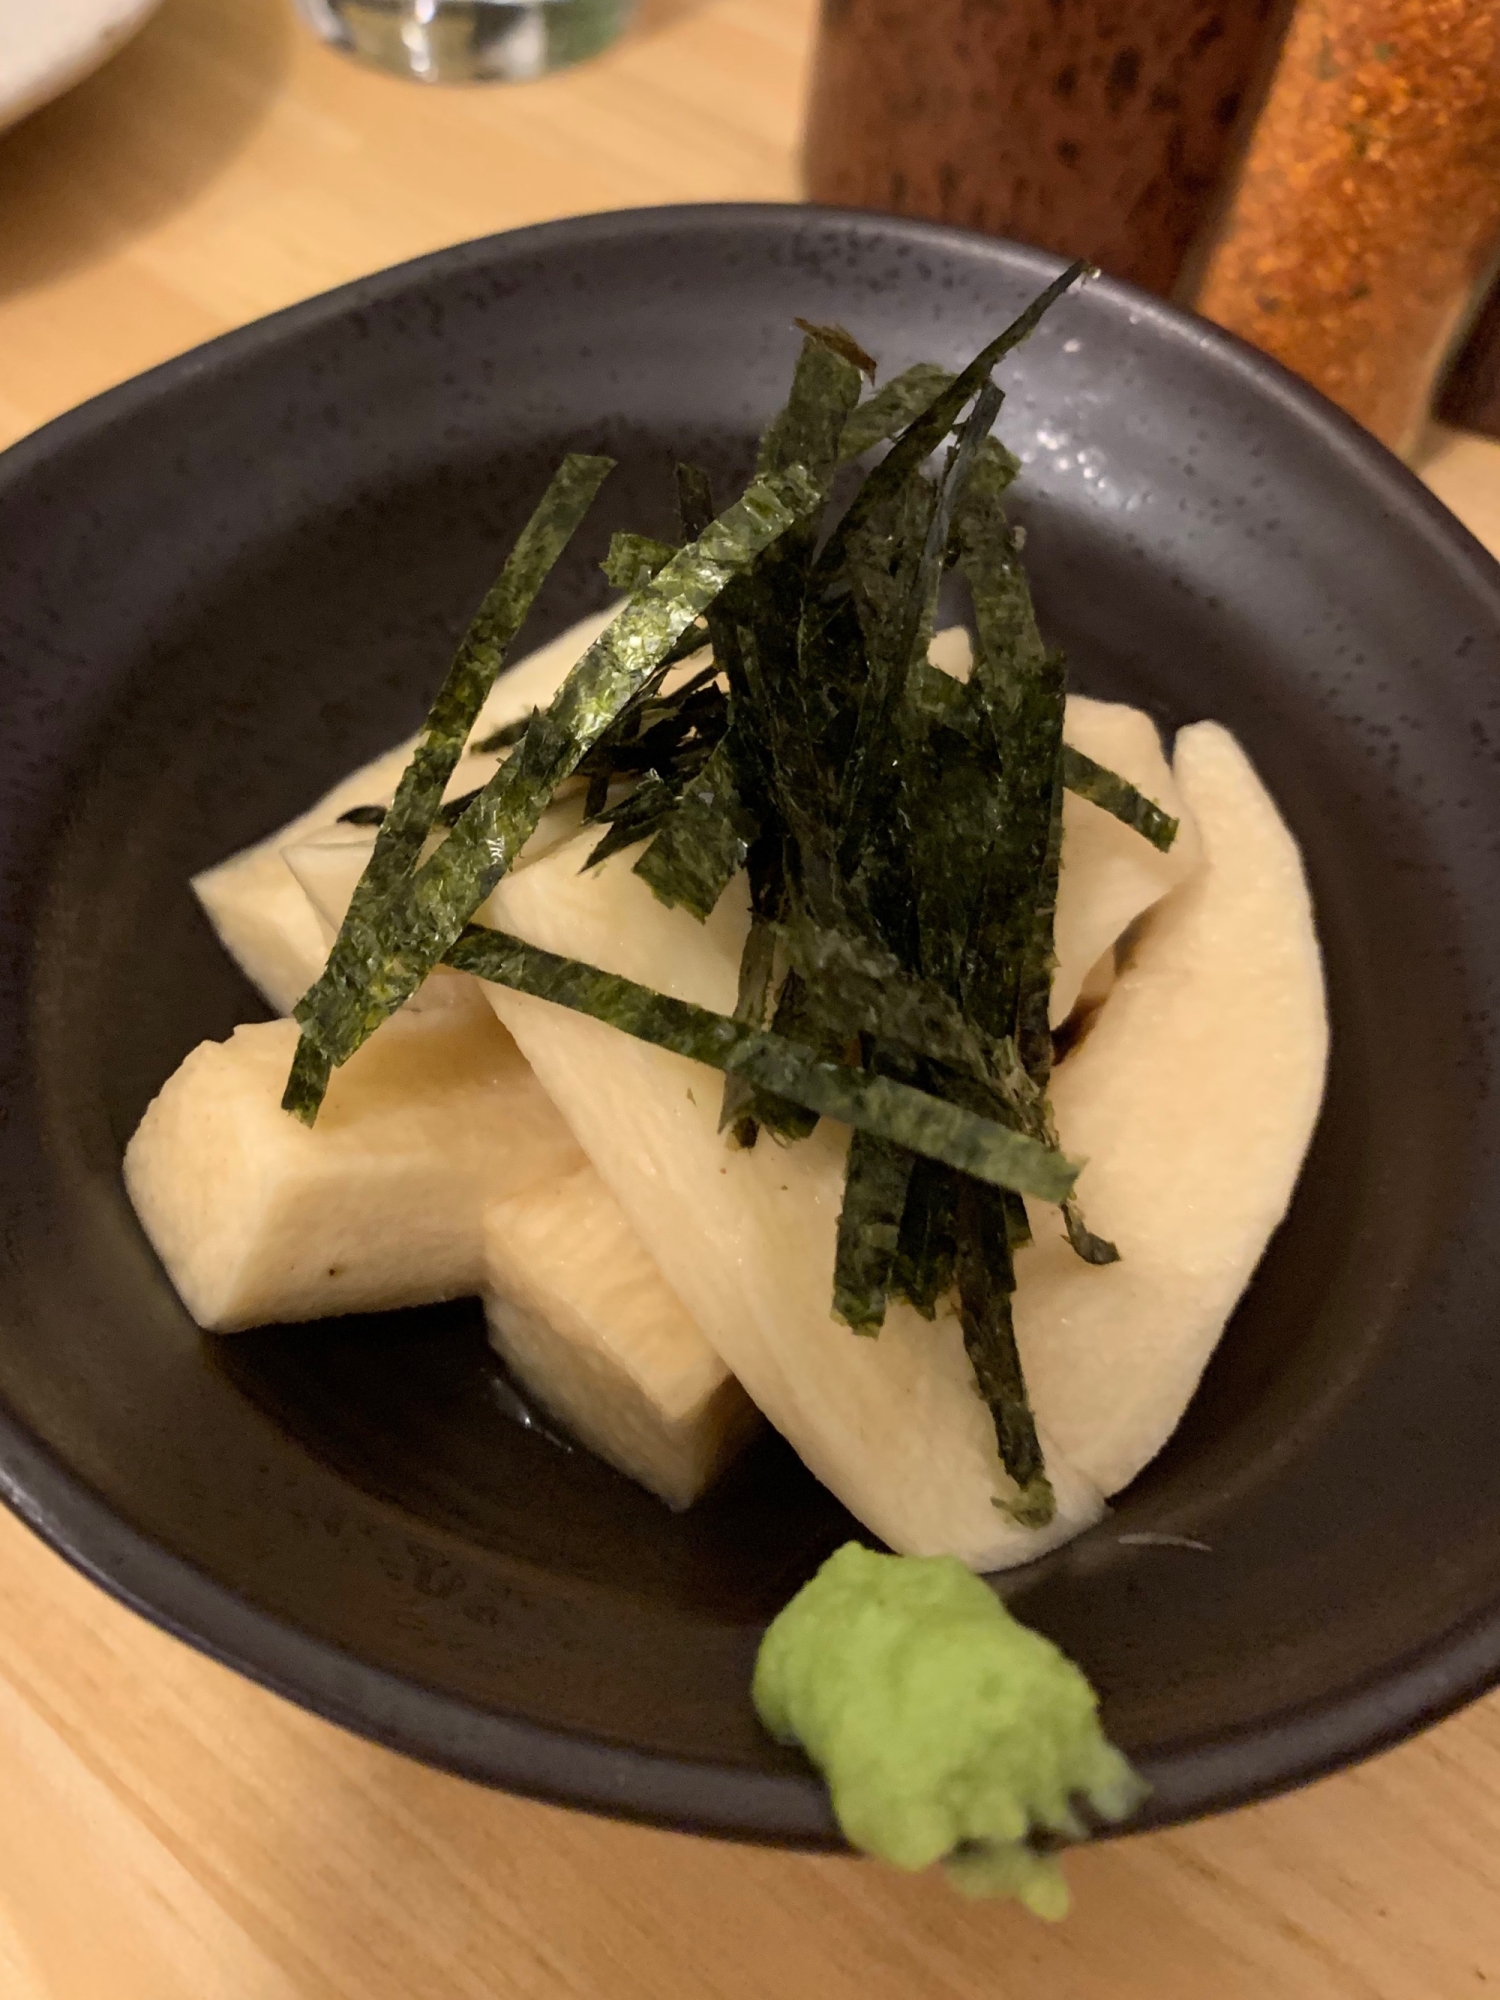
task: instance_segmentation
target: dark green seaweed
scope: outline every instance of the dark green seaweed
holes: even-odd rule
[[[424,725],[390,807],[382,815],[372,853],[354,893],[318,987],[331,993],[349,985],[367,951],[372,930],[387,902],[411,876],[441,806],[443,794],[508,651],[542,585],[587,512],[614,463],[612,459],[573,454],[563,461],[466,631]],[[312,1123],[328,1081],[328,1063],[343,1060],[326,1035],[310,1035],[327,1063],[305,1055],[295,1064],[282,1105],[305,1122]]]
[[[470,733],[516,635],[548,574],[587,512],[615,461],[606,458],[572,455],[565,458],[471,622],[419,736],[392,803],[382,816],[376,842],[334,949],[335,957],[383,896],[411,872],[436,819],[445,788],[463,754]]]
[[[715,656],[724,668],[740,721],[728,740],[737,803],[748,822],[773,829],[753,841],[746,856],[751,892],[751,925],[743,956],[736,1017],[760,1027],[791,1016],[795,994],[784,990],[768,928],[782,912],[785,896],[785,835],[777,824],[787,809],[786,783],[790,772],[809,773],[797,750],[807,739],[806,688],[798,670],[798,631],[806,579],[817,541],[811,517],[768,549],[706,613]],[[763,471],[800,462],[825,491],[837,468],[839,443],[849,414],[858,400],[865,357],[834,330],[803,328],[806,333],[786,405],[762,437],[758,462]],[[756,1087],[744,1077],[729,1074],[725,1081],[721,1119],[739,1145],[752,1145],[762,1124],[787,1141],[805,1135],[816,1121],[804,1110]],[[679,502],[685,528],[709,501],[707,478],[693,468],[678,468]]]
[[[653,579],[677,551],[672,545],[651,537],[626,531],[617,531],[612,537],[606,557],[600,566],[607,579],[617,589],[631,594]]]
[[[828,1060],[807,1047],[574,960],[549,953],[502,932],[471,925],[449,948],[445,962],[479,977],[592,1016],[642,1040],[710,1066],[744,1076],[822,1116],[828,1116],[956,1168],[960,1173],[988,1184],[1060,1202],[1068,1195],[1078,1170],[1057,1151],[992,1120],[982,1118],[903,1083]]]
[[[318,1046],[304,1035],[298,1040],[282,1101],[282,1108],[309,1125],[314,1123],[330,1082],[333,1065]]]
[[[739,965],[735,1018],[754,1027],[772,1026],[786,971],[776,922],[784,907],[783,853],[779,834],[763,832],[747,854],[747,873],[751,897],[751,915]],[[735,1145],[745,1148],[755,1145],[763,1120],[786,1130],[798,1118],[797,1108],[775,1099],[758,1102],[754,1087],[741,1077],[725,1076],[719,1128],[728,1131]]]
[[[731,746],[726,738],[716,747],[698,775],[688,779],[665,828],[636,863],[635,870],[665,905],[684,907],[702,922],[709,916],[729,882],[743,869],[759,825],[739,797],[737,772]]]
[[[335,1065],[344,1060],[417,989],[515,858],[555,791],[693,621],[762,549],[818,503],[818,488],[796,465],[755,479],[744,495],[638,593],[574,668],[545,713],[534,717],[520,744],[433,855],[378,903],[370,897],[350,913],[325,973],[294,1010],[304,1032]]]
[[[1180,823],[1148,799],[1126,780],[1075,749],[1065,746],[1063,754],[1062,781],[1066,788],[1105,810],[1148,840],[1163,853],[1169,851],[1178,833]]]
[[[877,372],[877,363],[846,329],[836,324],[819,324],[798,316],[792,323],[807,336],[840,355],[873,383]]]
[[[1017,1498],[1005,1507],[1023,1525],[1041,1527],[1053,1518],[1056,1503],[1044,1466],[1015,1339],[1012,1308],[1015,1279],[1008,1205],[999,1189],[978,1186],[971,1178],[961,1188],[958,1200],[959,1221],[956,1271],[964,1342],[979,1388],[991,1411],[1000,1458],[1018,1488]]]
[[[937,1303],[953,1287],[957,1253],[957,1219],[958,1177],[941,1163],[918,1159],[914,1165],[901,1220],[896,1257],[888,1275],[887,1294],[906,1299],[926,1320],[934,1319]]]
[[[648,773],[626,798],[592,816],[598,821],[608,823],[609,829],[585,859],[584,868],[591,869],[620,852],[655,834],[670,822],[677,800],[673,788],[654,773]]]
[[[840,440],[848,417],[859,398],[862,367],[845,349],[849,337],[837,329],[816,328],[804,324],[805,339],[797,362],[788,401],[761,438],[756,469],[762,475],[796,464],[803,466],[820,487],[826,487],[838,462]]]
[[[898,435],[953,381],[953,373],[930,363],[917,363],[892,379],[861,402],[848,417],[840,439],[839,456],[841,463],[851,463],[869,449]]]
[[[918,1161],[913,1151],[859,1130],[852,1137],[846,1163],[845,1195],[840,1212],[836,1242],[833,1297],[833,1313],[857,1333],[876,1333],[883,1324],[911,1178]]]
[[[885,458],[871,471],[819,557],[814,585],[833,580],[842,568],[850,538],[921,468],[928,456],[942,444],[962,411],[987,383],[997,363],[1029,337],[1051,306],[1092,269],[1083,261],[1073,263],[1037,297],[946,386],[902,432]]]
[[[1078,1256],[1086,1262],[1099,1267],[1119,1261],[1119,1251],[1112,1242],[1095,1234],[1087,1228],[1076,1199],[1071,1196],[1060,1205],[1070,1245]]]

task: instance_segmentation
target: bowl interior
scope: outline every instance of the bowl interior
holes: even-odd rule
[[[719,209],[585,220],[449,252],[250,329],[80,411],[0,460],[3,963],[0,998],[5,1214],[0,1459],[12,1501],[73,1557],[155,1617],[322,1711],[455,1769],[594,1805],[773,1839],[831,1835],[821,1788],[755,1726],[747,1681],[761,1625],[852,1523],[772,1438],[701,1507],[677,1518],[586,1455],[520,1424],[473,1305],[210,1339],[187,1321],[134,1222],[119,1181],[121,1148],[152,1094],[193,1044],[265,1011],[222,953],[186,889],[191,873],[270,829],[415,724],[470,607],[561,451],[606,448],[621,464],[533,619],[537,641],[606,596],[596,563],[614,526],[669,528],[674,459],[741,478],[796,352],[793,315],[844,321],[890,372],[914,359],[963,360],[1050,274],[1048,259],[951,232],[816,211]],[[1002,434],[1028,465],[1018,496],[1044,628],[1068,649],[1079,688],[1145,703],[1166,727],[1212,715],[1240,734],[1303,843],[1326,954],[1334,1033],[1328,1099],[1296,1200],[1175,1439],[1094,1532],[1007,1582],[1014,1606],[1075,1654],[1103,1692],[1109,1729],[1157,1787],[1150,1814],[1163,1821],[1289,1782],[1414,1727],[1500,1671],[1500,1455],[1494,1451],[1495,1114],[1488,1095],[1498,943],[1488,898],[1500,842],[1494,567],[1395,465],[1271,367],[1166,308],[1104,283],[1063,304],[1007,370]]]

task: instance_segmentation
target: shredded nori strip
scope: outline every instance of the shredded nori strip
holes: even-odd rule
[[[560,467],[470,624],[428,717],[381,826],[369,863],[356,889],[339,945],[394,884],[409,874],[436,818],[445,789],[507,653],[540,588],[592,504],[614,460],[571,454]]]
[[[873,383],[877,372],[877,363],[846,329],[836,324],[818,324],[798,316],[792,323],[807,336],[840,355]]]
[[[314,1122],[330,1082],[333,1065],[317,1046],[305,1037],[299,1037],[281,1107],[309,1125]]]
[[[800,466],[754,479],[743,496],[637,594],[573,669],[546,713],[534,718],[515,754],[502,765],[436,852],[378,904],[370,897],[351,910],[325,972],[294,1010],[305,1036],[336,1064],[343,1061],[417,989],[512,862],[556,790],[696,617],[762,549],[818,503],[819,491]],[[299,1094],[298,1115],[306,1117],[306,1090]]]
[[[1055,1149],[898,1081],[830,1061],[804,1046],[578,961],[544,951],[504,932],[470,925],[448,950],[445,963],[479,977],[592,1016],[633,1036],[715,1068],[742,1075],[822,1116],[829,1116],[946,1164],[979,1181],[1057,1202],[1065,1199],[1079,1170]]]
[[[839,455],[841,463],[850,463],[877,444],[887,441],[906,428],[954,380],[951,372],[930,363],[917,363],[893,378],[858,405],[847,420],[840,440]]]
[[[1062,781],[1066,788],[1102,808],[1141,835],[1162,852],[1169,851],[1179,831],[1179,822],[1148,799],[1126,780],[1075,749],[1065,746],[1063,752]]]
[[[751,900],[751,914],[738,974],[735,1019],[757,1027],[772,1026],[787,973],[776,924],[784,905],[783,855],[780,837],[763,833],[747,854],[747,871]],[[800,1116],[798,1108],[758,1093],[742,1078],[725,1077],[719,1128],[728,1131],[734,1144],[745,1149],[755,1145],[762,1122],[790,1137]]]
[[[600,566],[609,582],[618,590],[634,592],[655,577],[676,552],[672,545],[651,537],[620,530],[613,535],[607,555]]]
[[[373,850],[354,893],[315,993],[345,991],[357,979],[383,910],[416,869],[448,783],[506,655],[542,585],[587,512],[615,461],[575,454],[564,459],[471,622],[429,713],[390,807],[382,814]],[[312,1031],[301,1011],[310,996],[304,996],[297,1015],[303,1026],[282,1106],[310,1125],[327,1089],[331,1066],[353,1050],[330,1045],[330,1036]]]
[[[609,830],[589,853],[583,865],[585,869],[591,869],[620,852],[655,834],[670,822],[677,800],[672,788],[655,773],[648,773],[627,797],[614,806],[607,806],[593,816],[594,821],[608,823]]]
[[[757,472],[763,474],[799,463],[824,491],[837,467],[839,444],[847,418],[859,398],[861,369],[845,350],[837,329],[807,327],[787,403],[762,436],[757,457]]]
[[[969,1019],[1003,1041],[1029,1044],[1035,975],[1050,975],[1050,895],[1047,886],[1057,802],[1063,688],[1036,644],[1017,662],[1008,644],[948,709],[909,701],[930,634],[939,562],[963,559],[965,518],[994,514],[994,500],[1014,476],[1014,460],[986,437],[999,400],[987,370],[1040,316],[1035,311],[1019,319],[916,417],[865,483],[818,559],[808,590],[813,660],[827,682],[838,669],[864,680],[842,784],[833,888],[808,906],[815,921],[834,932],[853,907],[862,929],[872,923],[910,970],[949,985]],[[950,1271],[956,1274],[965,1342],[992,1413],[1002,1460],[1021,1490],[1020,1510],[1029,1519],[1047,1519],[1052,1506],[1010,1327],[1007,1277],[1011,1246],[1025,1213],[986,1215],[958,1186],[952,1198],[935,1175],[913,1170],[894,1255],[885,1266],[884,1289],[930,1312]],[[957,750],[973,772],[967,809],[951,816],[921,796],[921,773],[953,768],[943,749]],[[916,485],[923,463],[971,395],[976,403],[930,501]],[[848,1300],[871,1320],[881,1312],[882,1239],[862,1271],[849,1273]],[[972,1066],[947,1078],[950,1094],[971,1097],[988,1089],[997,1109],[1017,1114]],[[879,1188],[863,1189],[857,1171],[846,1180],[845,1204],[880,1212]],[[997,1240],[1004,1249],[992,1284],[979,1278]],[[1031,637],[1024,620],[1013,620],[1012,640]],[[857,611],[858,641],[843,599],[848,593]],[[1013,538],[1004,530],[1004,552],[1014,564]]]
[[[688,779],[666,826],[634,867],[665,905],[685,907],[702,922],[709,916],[729,882],[743,868],[759,825],[739,797],[737,775],[730,746],[721,740],[697,776]]]
[[[891,563],[847,537],[852,594],[864,636],[869,678],[859,700],[852,743],[845,762],[840,795],[840,866],[850,876],[870,838],[872,816],[889,797],[888,770],[899,760],[895,724],[914,660],[927,652],[954,504],[963,494],[979,448],[998,414],[1002,394],[993,383],[983,382],[938,488],[915,478],[899,490],[902,497],[918,491],[932,498],[918,502],[915,516],[906,504],[899,526],[882,510],[866,509],[863,525],[866,537],[875,534],[898,544],[904,527],[908,560]]]
[[[901,1226],[917,1156],[905,1147],[857,1130],[852,1137],[846,1164],[845,1191],[837,1229],[833,1289],[833,1313],[855,1332],[874,1334],[883,1325],[892,1275],[900,1243]]]
[[[1076,1199],[1071,1196],[1060,1205],[1069,1242],[1076,1254],[1086,1262],[1099,1267],[1119,1261],[1119,1251],[1113,1243],[1091,1232],[1085,1225]]]
[[[706,614],[715,656],[724,669],[740,719],[727,740],[739,807],[761,827],[784,817],[788,802],[782,779],[794,766],[809,780],[816,764],[797,755],[809,738],[805,683],[798,667],[798,631],[806,580],[816,548],[816,523],[809,518],[767,550]],[[762,437],[757,463],[763,473],[793,462],[803,465],[824,492],[837,469],[839,441],[861,391],[863,354],[852,358],[837,330],[807,328],[787,403]],[[784,835],[778,830],[756,841],[747,853],[752,908],[736,1017],[762,1026],[793,1019],[795,993],[756,988],[756,968],[772,965],[759,932],[782,911],[786,857]],[[817,1120],[733,1074],[726,1079],[721,1117],[740,1145],[752,1145],[762,1124],[787,1141],[806,1135]],[[707,480],[692,468],[679,470],[679,500],[684,526],[709,501]]]
[[[957,1253],[957,1204],[959,1179],[951,1170],[933,1161],[918,1159],[914,1164],[900,1226],[896,1256],[887,1278],[888,1295],[906,1299],[926,1320],[934,1319],[938,1301],[950,1290],[954,1282]]]
[[[806,528],[785,538],[725,594],[708,618],[716,655],[728,675],[732,720],[717,757],[737,782],[719,801],[706,789],[667,822],[641,866],[662,855],[664,887],[704,915],[739,843],[728,807],[746,809],[758,830],[749,844],[753,920],[741,967],[738,1015],[833,1057],[859,1032],[866,1074],[917,1074],[932,1093],[1040,1139],[1051,1128],[1037,1028],[1045,1025],[1060,822],[1062,667],[1039,642],[1013,535],[996,505],[1017,464],[988,434],[1001,399],[988,374],[1078,273],[1073,271],[1026,311],[964,371],[914,370],[857,411],[846,402],[829,463],[899,433],[820,551]],[[963,1181],[896,1145],[851,1144],[837,1252],[834,1310],[858,1328],[877,1328],[893,1295],[933,1312],[985,1218],[962,1203]],[[1005,1462],[1038,1518],[1050,1502],[1004,1307],[978,1308],[972,1253],[958,1304]],[[938,690],[925,660],[943,568],[981,552],[995,561],[967,561],[971,589],[987,599],[989,654],[967,687]],[[827,418],[834,366],[808,342],[790,404],[762,443],[764,467],[799,421],[798,453],[814,465],[808,427]],[[760,1122],[795,1137],[786,1108],[729,1079],[724,1115],[736,1139],[751,1143]],[[998,1211],[1008,1255],[1027,1232],[1023,1208]],[[1069,1231],[1081,1251],[1107,1252],[1069,1208]],[[945,467],[933,483],[924,465],[958,422]]]
[[[958,1200],[959,1215],[957,1276],[964,1343],[978,1384],[993,1417],[1001,1459],[1020,1491],[1005,1507],[1023,1525],[1043,1527],[1053,1516],[1056,1507],[1029,1405],[1014,1330],[1012,1307],[1015,1280],[1009,1207],[1001,1190],[980,1186],[970,1178],[961,1188]]]
[[[985,1033],[964,1012],[955,999],[935,982],[910,972],[879,942],[795,918],[780,929],[788,959],[806,985],[836,991],[848,1027],[976,1076],[1000,1080],[1014,1068],[1015,1052]]]
[[[900,435],[890,452],[869,474],[818,559],[819,579],[832,578],[841,566],[850,538],[922,465],[941,444],[964,408],[984,388],[998,363],[1029,337],[1049,308],[1078,280],[1092,268],[1080,260],[1069,266],[933,398]]]

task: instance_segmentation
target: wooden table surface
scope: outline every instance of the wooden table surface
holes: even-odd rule
[[[0,2000],[752,2000],[1453,2000],[1500,1990],[1500,1696],[1396,1752],[1291,1797],[1194,1827],[1079,1852],[1068,1864],[1078,1907],[1059,1929],[849,1860],[787,1856],[623,1827],[487,1793],[350,1738],[207,1662],[114,1605],[0,1512]],[[795,147],[812,0],[651,0],[631,37],[592,66],[524,88],[438,93],[383,79],[316,47],[280,0],[173,0],[107,70],[0,140],[0,444],[109,385],[228,327],[350,277],[455,240],[563,213],[671,200],[796,197]],[[1500,550],[1500,447],[1435,434],[1422,467],[1444,498]]]

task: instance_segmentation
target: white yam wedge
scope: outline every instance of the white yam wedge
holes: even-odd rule
[[[486,1307],[492,1342],[521,1381],[590,1449],[678,1510],[693,1504],[760,1426],[758,1413],[671,1290],[597,1172],[587,1165],[560,1181],[543,1183],[494,1204],[485,1215]]]
[[[1012,1490],[998,1463],[989,1415],[976,1394],[955,1318],[928,1324],[907,1308],[893,1309],[878,1341],[857,1337],[830,1317],[832,1263],[848,1131],[825,1121],[809,1141],[784,1149],[767,1140],[748,1152],[731,1152],[717,1129],[721,1079],[701,1067],[544,1002],[489,987],[495,1005],[676,1295],[748,1393],[827,1486],[893,1547],[915,1553],[956,1552],[978,1568],[995,1568],[1027,1559],[1086,1527],[1101,1511],[1101,1496],[1049,1448],[1049,1469],[1059,1501],[1057,1520],[1040,1534],[1019,1527],[995,1504]],[[581,840],[501,883],[497,917],[529,939],[719,1010],[732,1009],[747,907],[742,883],[731,887],[706,925],[660,905],[631,869],[632,851],[583,876]]]
[[[322,970],[329,940],[283,860],[283,849],[327,828],[353,805],[390,803],[416,740],[414,736],[348,776],[303,813],[271,835],[194,878],[192,886],[226,949],[276,1012],[287,1013]],[[526,715],[534,705],[545,707],[569,670],[615,614],[615,606],[579,621],[500,678],[488,698],[474,733],[475,740]],[[448,797],[457,796],[486,781],[498,765],[498,756],[468,754],[461,761],[448,788]]]
[[[1164,854],[1105,810],[1067,791],[1063,803],[1063,860],[1054,925],[1056,961],[1050,1003],[1050,1019],[1054,1029],[1068,1018],[1088,982],[1092,1000],[1102,998],[1109,966],[1106,955],[1137,918],[1192,873],[1200,850],[1195,825],[1163,752],[1155,723],[1142,710],[1073,694],[1067,699],[1064,734],[1067,744],[1117,773],[1181,824],[1171,849]]]
[[[280,857],[315,914],[325,958],[335,938],[354,891],[373,853],[376,828],[334,821],[281,848]]]
[[[1100,1270],[1086,1267],[1065,1247],[1051,1213],[1033,1210],[1037,1243],[1018,1257],[1017,1335],[1035,1407],[1064,1456],[1108,1495],[1126,1484],[1160,1449],[1181,1417],[1222,1330],[1287,1208],[1320,1105],[1327,1055],[1327,1027],[1320,956],[1298,849],[1241,748],[1219,725],[1203,722],[1179,733],[1173,762],[1177,783],[1199,829],[1205,859],[1199,873],[1154,910],[1091,1033],[1055,1075],[1053,1100],[1064,1149],[1087,1162],[1077,1187],[1090,1227],[1117,1243],[1122,1261]]]
[[[582,1166],[560,1183],[547,1182],[496,1204],[486,1214],[486,1307],[494,1343],[530,1391],[599,1455],[675,1507],[687,1507],[721,1471],[759,1423],[753,1406],[665,1282],[604,1184],[589,1166]],[[318,912],[331,941],[366,861],[372,836],[368,830],[335,825],[285,850],[288,864]],[[429,1009],[471,996],[493,1020],[477,981],[439,966],[407,1007]],[[544,824],[525,850],[529,859],[564,837]],[[577,810],[568,815],[568,829],[577,832]]]
[[[555,1180],[583,1163],[575,1139],[472,983],[454,980],[447,1005],[393,1017],[334,1077],[318,1124],[310,1131],[279,1108],[298,1031],[290,1020],[238,1027],[226,1043],[205,1042],[191,1053],[153,1101],[125,1152],[125,1184],[147,1233],[194,1320],[215,1332],[429,1302],[479,1292],[485,1276],[483,1215],[496,1201],[542,1181]]]

